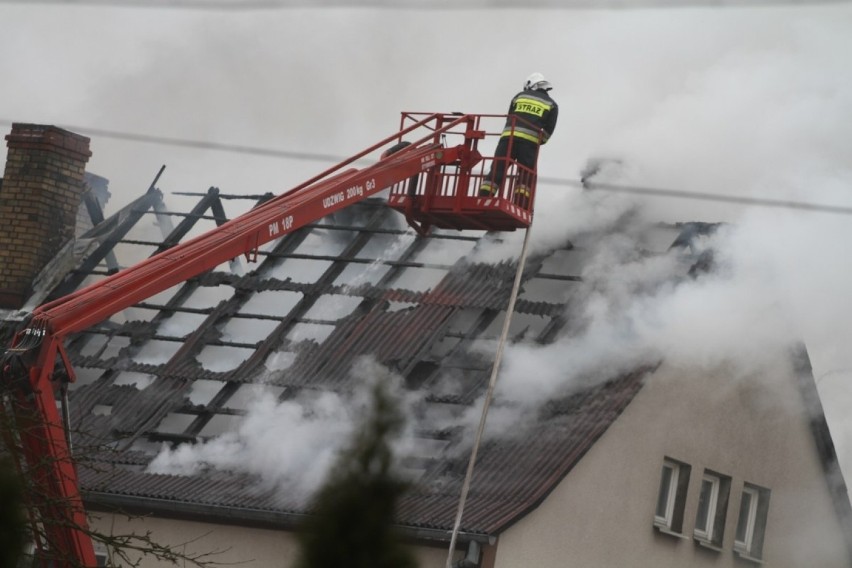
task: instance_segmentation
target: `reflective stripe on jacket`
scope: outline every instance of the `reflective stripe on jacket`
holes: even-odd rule
[[[545,90],[524,90],[513,98],[510,104],[507,121],[501,136],[513,136],[537,143],[546,143],[554,131],[558,114],[558,105]],[[513,116],[518,116],[513,130]],[[539,127],[542,131],[540,138],[538,131]]]

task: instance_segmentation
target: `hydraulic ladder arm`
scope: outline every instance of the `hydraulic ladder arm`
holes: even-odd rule
[[[198,237],[169,249],[94,284],[37,308],[14,338],[11,347],[4,352],[0,374],[13,393],[6,406],[15,424],[16,439],[12,441],[21,450],[19,465],[31,480],[31,520],[43,528],[35,542],[45,563],[60,568],[96,566],[96,560],[64,424],[56,405],[56,391],[63,381],[74,381],[74,373],[63,346],[64,339],[158,293],[241,255],[250,256],[265,244],[402,181],[448,164],[459,164],[468,169],[479,161],[479,156],[468,141],[454,147],[443,147],[439,137],[443,131],[467,122],[470,129],[474,124],[469,116],[432,115],[424,119],[286,193]],[[345,167],[385,144],[430,123],[436,123],[427,137],[400,152],[362,169]]]
[[[63,344],[66,337],[100,322],[116,313],[240,255],[255,256],[258,248],[325,216],[417,176],[425,179],[451,164],[468,181],[472,168],[482,160],[475,143],[484,136],[478,128],[480,115],[431,114],[286,193],[202,235],[160,253],[89,286],[36,308],[16,335],[0,362],[0,378],[13,393],[0,411],[8,411],[15,422],[16,437],[14,441],[22,455],[18,465],[32,481],[35,495],[30,507],[32,523],[42,526],[43,541],[35,539],[45,564],[57,568],[95,567],[96,561],[67,435],[56,401],[56,391],[75,377]],[[426,131],[426,136],[360,170],[349,166],[368,154],[411,133],[416,134]],[[464,132],[462,144],[445,146],[446,132],[461,128]]]

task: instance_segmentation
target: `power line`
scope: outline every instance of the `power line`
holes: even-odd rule
[[[338,163],[346,158],[329,154],[306,152],[275,150],[267,148],[237,145],[184,139],[128,133],[96,129],[86,128],[67,127],[67,129],[98,136],[152,144],[185,147],[271,157],[311,161],[331,162]]]
[[[594,191],[602,191],[642,195],[689,199],[721,202],[742,205],[772,207],[848,215],[852,215],[852,206],[838,206],[795,201],[728,195],[724,195],[680,190],[610,184],[554,178],[543,178],[539,177],[538,182],[554,185],[563,185],[583,188]]]
[[[804,202],[708,193],[671,189],[601,183],[564,178],[538,177],[538,184],[572,187],[595,191],[719,202],[741,205],[770,207],[846,215],[852,215],[852,206],[830,205]],[[80,133],[104,137],[158,145],[174,146],[262,156],[275,158],[336,163],[346,160],[349,156],[318,153],[278,150],[266,148],[132,133],[77,126],[64,125],[63,128]],[[0,125],[11,126],[15,121],[0,119]]]
[[[150,144],[183,147],[271,157],[311,161],[332,162],[336,163],[344,160],[346,157],[320,153],[276,150],[267,148],[228,144],[204,141],[141,134],[69,125],[59,125],[64,129],[83,134]],[[11,126],[15,121],[0,119],[0,125]]]

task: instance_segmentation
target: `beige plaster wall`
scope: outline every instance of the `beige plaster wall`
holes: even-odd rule
[[[129,519],[127,516],[93,513],[92,528],[104,534],[118,534],[134,532],[142,534],[149,530],[159,543],[171,546],[176,550],[189,555],[212,553],[209,560],[225,564],[232,563],[239,567],[252,568],[288,568],[296,559],[297,543],[291,532],[149,517]],[[447,556],[447,549],[421,546],[414,546],[413,550],[421,568],[444,568]],[[149,557],[141,559],[140,568],[152,568],[175,567],[173,563],[157,561]],[[192,566],[189,562],[178,564],[180,568]]]
[[[783,373],[733,379],[723,368],[698,376],[685,370],[663,367],[650,379],[624,413],[539,508],[499,536],[495,568],[514,568],[520,566],[647,566],[657,568],[691,566],[750,566],[733,555],[733,540],[742,487],[745,480],[771,489],[763,558],[765,566],[793,567],[814,566],[849,566],[849,560],[799,394],[791,375]],[[718,553],[697,545],[692,539],[700,482],[705,467],[733,478],[722,548]],[[692,465],[683,529],[685,539],[662,534],[652,528],[662,462],[666,455]]]

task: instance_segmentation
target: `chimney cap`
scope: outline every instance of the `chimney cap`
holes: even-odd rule
[[[92,154],[89,148],[90,138],[52,125],[46,125],[27,123],[13,123],[11,133],[5,136],[8,148],[49,148],[55,151],[73,154],[77,157],[89,158]]]

